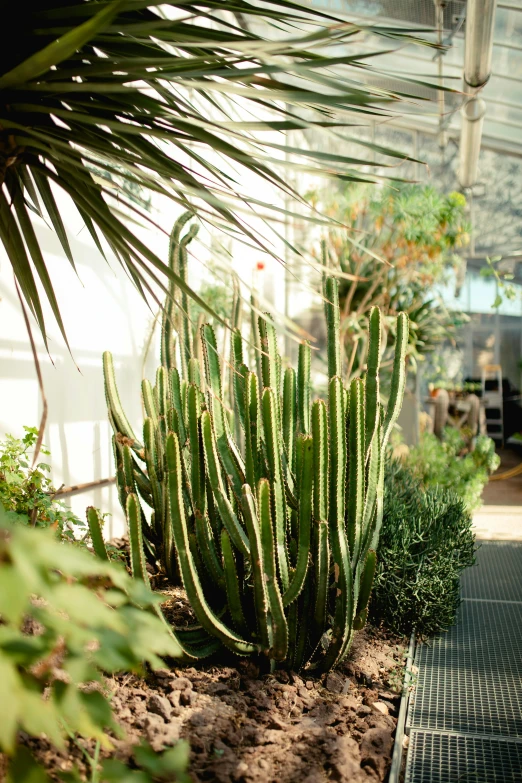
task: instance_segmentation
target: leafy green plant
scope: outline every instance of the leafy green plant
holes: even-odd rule
[[[383,524],[379,543],[377,566],[370,606],[370,618],[376,623],[381,622],[395,632],[409,634],[413,629],[420,637],[427,637],[449,628],[454,621],[459,603],[459,578],[463,570],[474,563],[474,539],[471,516],[463,500],[453,491],[440,487],[424,488],[419,479],[397,461],[391,461],[386,470]]]
[[[157,753],[144,741],[134,749],[134,760],[138,770],[131,770],[121,762],[115,759],[108,760],[103,763],[100,778],[101,783],[146,783],[159,783],[163,781],[181,783],[191,783],[192,778],[186,772],[189,761],[189,743],[181,739],[174,747],[166,750],[162,753]]]
[[[98,740],[103,748],[111,748],[107,730],[118,731],[109,701],[103,692],[103,674],[121,671],[141,671],[145,663],[154,668],[164,665],[163,656],[179,656],[181,649],[157,615],[159,599],[141,581],[132,579],[123,568],[101,560],[67,542],[59,542],[50,530],[40,530],[13,523],[12,516],[0,504],[0,702],[4,710],[0,728],[0,750],[16,757],[13,764],[30,764],[30,759],[24,751],[17,751],[17,731],[22,730],[35,738],[43,733],[57,747],[62,748],[67,738],[76,734]]]
[[[25,434],[21,440],[8,434],[0,444],[0,500],[7,514],[16,522],[41,528],[50,527],[55,530],[60,537],[74,540],[74,531],[85,527],[85,523],[76,517],[64,503],[54,497],[55,490],[49,477],[50,466],[44,462],[40,462],[31,468],[31,452],[38,440],[38,429],[24,426]],[[49,452],[44,446],[40,452],[49,457]]]
[[[492,439],[482,434],[476,438],[473,449],[470,451],[469,443],[459,431],[451,427],[446,427],[441,441],[432,433],[423,433],[419,445],[411,449],[406,459],[407,464],[413,473],[422,483],[424,487],[443,487],[453,490],[458,497],[462,499],[468,509],[472,511],[480,506],[482,491],[490,476],[500,465],[500,458],[495,452],[495,445]]]
[[[334,129],[353,122],[354,112],[362,118],[388,112],[387,104],[402,99],[399,93],[368,85],[357,73],[367,68],[368,55],[354,57],[353,41],[366,32],[385,38],[387,50],[391,41],[430,44],[402,30],[370,25],[363,28],[308,5],[305,9],[288,0],[272,0],[262,6],[241,0],[233,6],[226,0],[199,3],[116,0],[101,3],[94,0],[42,0],[32,5],[11,3],[4,9],[4,26],[16,35],[17,47],[3,47],[0,61],[0,235],[22,293],[46,340],[45,322],[39,283],[65,339],[66,333],[46,262],[32,221],[35,214],[52,223],[68,262],[75,264],[55,191],[69,196],[101,253],[105,240],[143,295],[174,275],[130,227],[126,216],[151,226],[152,218],[136,201],[136,192],[157,193],[186,209],[196,201],[203,217],[223,223],[265,249],[265,240],[251,231],[237,208],[270,212],[272,204],[254,198],[237,187],[237,168],[299,199],[273,162],[286,149],[299,165],[332,178],[361,178],[354,158],[321,153],[251,135],[258,131],[289,131],[309,127]],[[207,304],[184,283],[186,291],[209,313]],[[330,67],[343,65],[333,82],[327,74]],[[399,154],[377,147],[379,153]]]
[[[493,278],[496,283],[496,294],[491,306],[494,310],[501,306],[505,299],[509,301],[515,301],[517,297],[520,297],[520,288],[511,282],[514,280],[514,273],[504,270],[499,266],[502,260],[502,256],[486,257],[486,265],[480,269],[480,276],[486,278]]]
[[[142,443],[135,436],[119,401],[111,354],[104,354],[105,389],[112,427],[120,501],[127,514],[133,575],[148,582],[147,561],[174,582],[181,579],[199,625],[173,631],[189,659],[202,657],[222,645],[241,655],[263,654],[275,664],[299,669],[308,663],[327,670],[342,660],[349,650],[354,631],[364,626],[375,565],[375,551],[381,527],[385,448],[401,406],[405,382],[405,354],[408,335],[408,317],[399,313],[392,383],[387,411],[380,403],[379,382],[382,322],[377,307],[371,313],[366,375],[345,387],[342,380],[338,282],[326,277],[324,290],[328,341],[328,402],[312,399],[309,343],[300,344],[298,368],[283,368],[271,317],[252,314],[251,345],[255,347],[256,372],[249,371],[235,306],[232,317],[229,395],[225,393],[222,368],[212,327],[204,324],[199,335],[192,332],[188,299],[174,319],[173,304],[166,307],[162,333],[162,363],[157,372],[155,386],[145,379],[141,387],[146,416]],[[186,253],[192,230],[181,237],[183,223],[179,220],[172,233],[170,262],[186,275]],[[201,339],[202,363],[194,356],[194,342]],[[176,303],[179,292],[171,291],[170,302]]]
[[[87,759],[91,773],[87,779],[88,783],[164,783],[190,783],[191,779],[187,772],[189,760],[189,743],[180,739],[175,746],[158,753],[154,751],[148,743],[143,741],[134,748],[133,760],[134,768],[115,758],[100,760],[100,742],[97,743],[93,758],[80,746]],[[10,760],[6,783],[20,783],[25,780],[34,783],[51,783],[51,778],[26,746],[18,745],[13,756]],[[70,771],[58,773],[59,780],[65,783],[85,783],[86,779],[75,766]]]

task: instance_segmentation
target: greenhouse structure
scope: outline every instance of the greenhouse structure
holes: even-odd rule
[[[0,778],[7,783],[371,783],[522,783],[522,0],[42,0],[2,8],[10,40],[0,56]]]

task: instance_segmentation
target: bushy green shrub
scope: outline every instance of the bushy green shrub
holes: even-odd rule
[[[483,488],[488,481],[489,475],[497,469],[501,460],[495,452],[495,444],[491,438],[481,435],[476,438],[474,450],[470,451],[467,442],[461,433],[453,427],[446,427],[441,441],[430,432],[423,435],[419,445],[411,449],[406,459],[406,463],[416,477],[420,479],[424,487],[440,487],[453,490],[463,501],[470,512],[480,507]]]
[[[50,466],[42,461],[31,467],[31,453],[38,439],[38,429],[24,426],[25,434],[21,440],[8,434],[0,444],[0,500],[7,515],[18,523],[41,528],[51,527],[62,537],[74,540],[74,529],[85,527],[85,523],[78,519],[64,503],[54,497],[55,490],[49,477]],[[43,445],[40,452],[49,457],[49,452]]]
[[[429,636],[446,629],[453,623],[459,603],[459,578],[463,569],[474,563],[474,539],[471,516],[462,499],[446,488],[429,488],[424,490],[418,478],[396,461],[392,461],[388,467],[385,483],[384,515],[378,551],[377,567],[370,607],[370,616],[374,622],[381,622],[397,633],[410,633],[414,628],[419,636]]]
[[[146,663],[155,668],[165,664],[160,656],[178,656],[180,647],[154,611],[159,601],[141,580],[132,579],[122,567],[99,559],[70,543],[58,541],[52,532],[16,524],[0,503],[0,704],[3,710],[0,725],[0,750],[15,758],[13,763],[25,768],[32,763],[25,750],[17,749],[17,733],[20,729],[37,738],[42,732],[56,747],[63,747],[66,738],[76,734],[98,740],[102,746],[111,747],[106,729],[117,730],[110,704],[101,687],[91,687],[101,683],[103,673],[141,670]]]

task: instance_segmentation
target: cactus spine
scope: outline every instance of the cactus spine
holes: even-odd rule
[[[385,448],[401,406],[404,389],[408,323],[405,314],[398,315],[396,348],[387,410],[381,405],[379,383],[382,326],[380,312],[374,307],[369,318],[367,372],[347,387],[343,385],[337,280],[325,277],[323,288],[328,340],[328,401],[312,400],[310,344],[300,345],[297,371],[282,367],[273,321],[253,301],[249,345],[254,347],[253,365],[247,358],[240,323],[239,292],[236,284],[230,334],[230,363],[225,373],[213,328],[207,324],[192,332],[188,302],[172,287],[171,294],[181,307],[177,310],[169,299],[162,321],[161,364],[153,387],[147,380],[141,387],[146,416],[142,444],[137,441],[120,403],[110,354],[104,356],[106,394],[114,437],[119,498],[128,516],[133,574],[148,581],[147,562],[161,568],[173,582],[181,579],[199,626],[173,631],[186,658],[200,657],[223,645],[239,655],[263,654],[275,664],[298,669],[306,665],[326,670],[339,663],[348,652],[355,631],[364,625],[376,561],[375,553],[382,519]],[[182,217],[173,231],[169,261],[177,273],[186,277],[188,246],[196,230],[186,226],[191,214]],[[91,514],[92,538],[97,536],[96,518]]]

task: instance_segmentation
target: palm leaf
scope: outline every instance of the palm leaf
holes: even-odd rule
[[[408,95],[407,82],[395,92],[365,84],[364,75],[379,53],[361,54],[355,46],[366,33],[386,40],[385,54],[396,44],[432,45],[415,31],[372,25],[358,26],[326,12],[288,0],[268,0],[261,5],[239,0],[206,0],[200,3],[138,0],[39,0],[33,9],[22,3],[9,3],[4,11],[4,28],[17,34],[17,46],[4,47],[0,55],[0,216],[0,234],[22,292],[45,337],[45,325],[35,272],[65,339],[65,330],[30,213],[48,216],[69,262],[75,264],[54,191],[59,188],[69,195],[101,253],[104,239],[141,293],[152,296],[157,284],[166,291],[169,279],[208,311],[208,306],[133,234],[120,210],[153,222],[128,199],[113,199],[114,180],[167,196],[182,209],[193,208],[212,225],[221,220],[248,242],[272,253],[270,246],[250,228],[241,213],[263,209],[263,220],[278,208],[241,191],[241,171],[246,171],[303,202],[280,171],[291,168],[345,180],[376,180],[353,167],[367,160],[275,143],[255,134],[260,130],[322,129],[330,134],[369,118],[392,116],[402,94]],[[248,116],[271,113],[263,123],[234,120],[246,104]],[[406,158],[396,151],[374,145],[370,147],[383,156]],[[272,151],[292,153],[292,160],[281,161]],[[196,162],[197,174],[192,171],[190,161]]]

